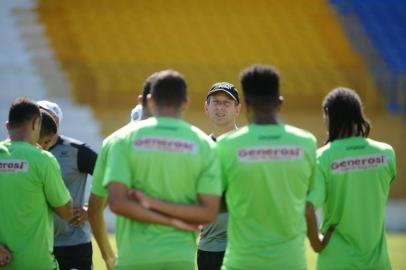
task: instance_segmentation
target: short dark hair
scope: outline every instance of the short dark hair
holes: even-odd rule
[[[247,104],[255,108],[264,107],[268,107],[271,105],[276,105],[279,100],[279,75],[277,70],[273,66],[267,65],[256,64],[249,67],[243,70],[240,75],[240,80],[243,90],[245,100]]]
[[[155,79],[152,84],[151,94],[152,98],[155,102],[158,107],[172,107],[179,108],[182,103],[187,100],[187,86],[183,75],[176,71],[172,70],[165,70],[158,73]]]
[[[8,121],[9,125],[13,128],[17,128],[36,118],[40,118],[41,116],[39,107],[37,103],[27,97],[18,97],[12,104],[9,110]]]
[[[325,113],[328,117],[328,137],[327,142],[331,142],[337,139],[341,136],[353,136],[355,131],[355,136],[368,137],[370,130],[370,123],[365,117],[361,100],[357,93],[351,89],[343,87],[338,87],[334,89],[324,98],[322,106]]]
[[[42,119],[41,125],[40,138],[44,137],[45,136],[53,135],[57,133],[57,125],[55,120],[50,113],[43,109],[40,110]]]
[[[154,80],[155,80],[158,75],[158,72],[156,72],[152,74],[145,80],[143,87],[142,96],[142,106],[145,108],[147,105],[147,97],[151,92],[152,85]]]

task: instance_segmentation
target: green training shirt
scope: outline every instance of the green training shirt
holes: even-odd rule
[[[197,204],[197,194],[209,194],[221,196],[221,185],[219,161],[212,140],[200,130],[181,120],[173,118],[159,117],[145,120],[127,129],[112,145],[109,153],[104,186],[108,185],[110,181],[122,183],[129,188],[136,188],[154,197],[172,202],[188,204]],[[161,225],[145,223],[118,216],[116,230],[116,237],[118,252],[118,258],[116,262],[117,269],[132,269],[133,265],[141,264],[184,261],[189,262],[195,262],[196,242],[196,234]]]
[[[120,133],[127,129],[125,128],[134,124],[133,121],[125,126],[117,130],[111,134],[103,140],[102,147],[98,155],[93,174],[91,186],[91,193],[104,198],[107,198],[108,192],[107,188],[103,185],[103,181],[105,174],[107,160],[108,154],[110,150],[110,146],[112,145],[114,140],[118,137]]]
[[[260,125],[252,124],[221,137],[217,143],[217,147],[220,157],[222,171],[223,187],[226,193],[226,200],[229,214],[228,227],[228,243],[222,269],[306,269],[305,250],[304,243],[306,232],[304,213],[306,198],[314,173],[316,156],[316,138],[308,132],[291,126],[282,124],[274,125]]]
[[[391,269],[387,248],[384,223],[384,212],[391,183],[396,176],[395,153],[391,146],[373,140],[360,137],[352,137],[344,139],[336,140],[318,150],[318,168],[314,187],[309,195],[308,200],[316,207],[322,207],[323,217],[322,232],[326,232],[330,225],[337,225],[328,245],[318,256],[317,269],[372,269],[380,270]]]
[[[53,219],[51,207],[55,208],[65,205],[70,199],[69,192],[63,182],[59,166],[54,156],[48,152],[41,150],[30,144],[25,142],[7,140],[0,143],[0,243],[6,245],[11,251],[14,260],[4,269],[57,269],[57,264],[53,254],[53,242],[54,236]]]

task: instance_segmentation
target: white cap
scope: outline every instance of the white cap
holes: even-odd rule
[[[137,106],[132,109],[130,118],[130,122],[133,123],[138,121],[141,120],[142,115],[143,111],[142,105],[138,104]]]
[[[58,104],[45,100],[42,100],[37,102],[37,104],[42,108],[46,110],[52,114],[52,116],[56,117],[59,124],[60,123],[61,123],[63,118],[63,114]]]

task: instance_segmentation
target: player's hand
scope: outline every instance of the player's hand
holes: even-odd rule
[[[9,264],[12,260],[13,259],[11,253],[8,249],[8,248],[3,245],[0,245],[0,268],[5,266]]]
[[[171,221],[171,225],[176,228],[183,230],[196,232],[200,232],[200,231],[202,227],[201,225],[188,223],[178,219],[172,219]]]
[[[87,211],[88,210],[84,207],[80,208],[74,208],[73,211],[73,217],[71,221],[70,225],[74,227],[78,227],[88,220]]]
[[[331,225],[328,229],[321,242],[322,250],[326,247],[330,240],[331,236],[333,233],[335,229],[335,225]]]
[[[322,252],[327,245],[330,239],[333,232],[334,232],[335,226],[333,225],[331,225],[324,236],[322,236],[322,239],[317,241],[317,243],[311,243],[314,251],[317,253],[318,253]]]
[[[138,197],[137,199],[136,193],[137,189],[129,189],[128,192],[128,197],[133,200],[138,202]]]
[[[148,209],[152,209],[153,203],[153,198],[147,195],[143,192],[139,190],[135,189],[130,189],[128,192],[129,197],[139,202],[141,206]]]

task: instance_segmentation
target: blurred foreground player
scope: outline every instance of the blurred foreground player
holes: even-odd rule
[[[109,154],[105,180],[108,180],[110,209],[118,215],[116,235],[118,254],[116,269],[146,269],[191,270],[195,269],[196,240],[195,224],[210,223],[215,219],[218,209],[221,191],[219,165],[213,142],[200,130],[181,120],[181,115],[187,104],[186,82],[177,71],[167,70],[159,72],[153,83],[148,106],[155,116],[127,128],[113,144]],[[145,192],[139,197],[141,204],[129,197],[130,189],[137,189]],[[147,194],[158,199],[151,199]]]

